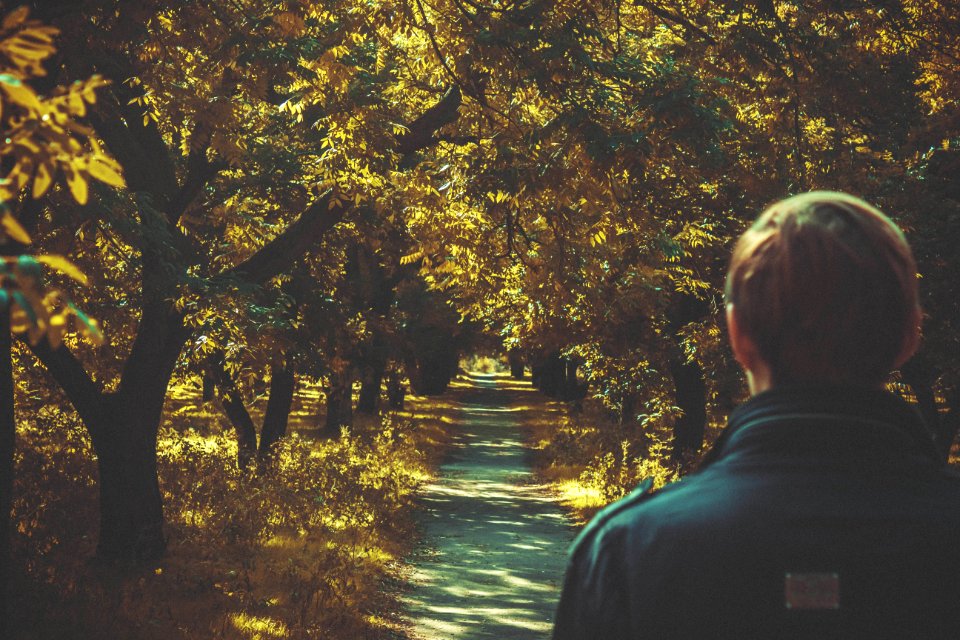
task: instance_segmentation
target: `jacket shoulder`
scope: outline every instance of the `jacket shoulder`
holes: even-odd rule
[[[569,554],[572,558],[586,545],[607,522],[625,510],[646,500],[655,495],[652,478],[646,478],[634,490],[621,499],[603,508],[591,519],[574,540],[569,550]]]

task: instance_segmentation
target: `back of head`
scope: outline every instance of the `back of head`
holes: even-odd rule
[[[726,295],[742,331],[750,337],[771,372],[775,384],[828,381],[862,384],[879,384],[899,362],[906,341],[916,332],[918,301],[915,261],[903,234],[885,214],[858,198],[841,193],[821,191],[798,195],[781,201],[767,209],[737,243],[727,278]]]

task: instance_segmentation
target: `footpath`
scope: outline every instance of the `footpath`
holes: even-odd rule
[[[533,479],[518,423],[519,409],[507,406],[513,394],[505,392],[494,376],[474,375],[475,390],[465,395],[453,450],[439,471],[437,481],[424,490],[420,528],[425,538],[413,558],[413,588],[404,598],[413,638],[420,640],[520,640],[549,638],[566,562],[566,552],[575,532],[555,500]]]

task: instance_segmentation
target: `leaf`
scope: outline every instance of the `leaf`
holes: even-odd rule
[[[0,221],[5,232],[12,239],[23,244],[31,244],[31,239],[27,233],[12,214],[7,210],[3,212],[2,218]]]
[[[111,158],[104,156],[96,156],[91,159],[88,169],[90,176],[99,180],[109,185],[119,188],[125,187],[125,182],[122,176],[120,165]]]
[[[74,199],[81,205],[86,205],[88,198],[88,186],[86,178],[73,166],[69,166],[67,170],[67,182]]]
[[[98,326],[97,322],[82,311],[73,303],[69,301],[68,306],[80,322],[82,323],[85,334],[93,341],[97,344],[103,343],[103,335]]]
[[[86,275],[69,260],[61,256],[57,255],[48,254],[35,256],[37,261],[50,267],[79,282],[84,285],[88,284],[88,279]]]
[[[5,16],[2,22],[2,29],[7,30],[11,29],[23,23],[29,15],[29,8],[26,6],[20,6]]]
[[[37,313],[22,291],[12,291],[12,297],[14,302],[18,307],[24,311],[32,324],[36,326],[38,319]]]
[[[9,97],[11,101],[24,107],[31,111],[38,112],[41,110],[41,106],[34,91],[22,83],[20,79],[9,74],[0,74],[0,88]]]
[[[41,161],[37,168],[33,184],[32,197],[36,199],[40,198],[49,188],[52,183],[52,173],[48,164]]]

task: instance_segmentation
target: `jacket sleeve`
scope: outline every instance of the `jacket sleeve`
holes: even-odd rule
[[[616,547],[604,543],[605,539],[587,541],[572,552],[555,618],[553,640],[637,640],[629,634],[629,614],[622,576],[623,558],[615,551]]]

